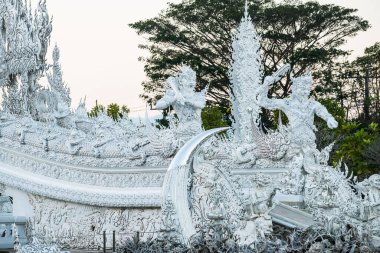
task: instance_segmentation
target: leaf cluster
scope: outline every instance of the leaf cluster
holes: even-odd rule
[[[356,175],[365,175],[372,174],[379,170],[365,158],[369,155],[368,151],[372,144],[378,141],[379,137],[379,129],[378,124],[374,123],[370,124],[366,127],[361,124],[357,122],[345,122],[339,130],[339,134],[343,137],[339,144],[339,148],[333,155],[333,159],[336,164],[341,160],[347,164],[350,169],[351,167]],[[372,159],[379,159],[378,154]]]
[[[97,100],[96,103],[94,107],[88,112],[88,116],[92,118],[96,118],[97,117],[101,114],[103,113],[110,117],[115,121],[118,121],[125,116],[130,112],[130,109],[125,105],[120,106],[116,103],[112,103],[110,104],[106,107],[102,105],[97,103]]]

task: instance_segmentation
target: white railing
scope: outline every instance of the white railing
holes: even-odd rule
[[[25,231],[27,219],[26,217],[17,217],[7,214],[0,214],[0,249],[13,249],[14,245],[15,238],[14,237],[14,226],[18,227],[17,228],[20,243],[23,245],[27,244],[26,231]]]

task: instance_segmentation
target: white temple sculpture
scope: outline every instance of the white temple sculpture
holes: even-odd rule
[[[280,80],[282,76],[290,70],[290,65],[286,65],[271,76],[266,77],[263,84],[255,82],[261,78],[260,65],[256,63],[258,54],[252,54],[251,45],[258,45],[257,37],[252,35],[252,29],[246,29],[247,16],[246,14],[238,31],[238,38],[247,39],[245,46],[237,47],[239,40],[235,42],[232,74],[233,92],[231,100],[233,104],[233,117],[239,120],[233,127],[233,132],[225,138],[211,138],[211,136],[225,129],[215,129],[198,134],[181,148],[170,164],[164,183],[164,198],[162,206],[164,230],[169,237],[189,246],[202,244],[202,239],[211,242],[229,241],[232,232],[239,244],[249,246],[254,252],[258,245],[267,243],[272,233],[272,224],[276,223],[287,227],[304,229],[313,226],[323,227],[331,237],[346,238],[336,243],[349,245],[350,236],[347,228],[353,226],[357,237],[361,241],[363,250],[373,246],[379,247],[380,237],[378,229],[380,218],[376,212],[378,204],[372,194],[378,190],[378,175],[374,175],[367,181],[358,183],[345,171],[326,165],[332,144],[320,151],[316,148],[315,137],[314,115],[318,115],[327,122],[328,127],[333,128],[337,127],[337,122],[321,103],[308,98],[313,80],[310,74],[292,78],[293,92],[289,98],[281,99],[267,99],[268,86]],[[261,131],[259,114],[261,107],[271,110],[279,109],[285,113],[290,123],[284,127],[280,121],[279,130],[266,129],[267,133]],[[250,88],[239,91],[247,81],[237,77],[246,77],[253,72],[257,74],[250,79],[255,90],[250,92]],[[309,250],[326,247],[332,247],[315,242]],[[236,68],[240,71],[241,75],[236,75]],[[241,135],[249,130],[251,134]],[[288,249],[293,246],[287,245]]]
[[[238,142],[252,142],[254,138],[252,132],[252,126],[251,128],[252,119],[258,119],[259,114],[261,111],[257,99],[257,93],[261,85],[262,75],[263,77],[260,50],[260,38],[257,34],[248,14],[248,7],[246,2],[244,15],[232,44],[232,61],[230,71],[230,79],[232,91],[230,95],[232,107],[234,136]],[[254,124],[258,124],[258,122],[253,122]]]
[[[169,77],[166,81],[166,90],[164,95],[161,99],[157,101],[156,109],[165,109],[171,107],[173,108],[176,116],[172,115],[169,115],[169,128],[159,130],[154,127],[148,127],[152,124],[147,123],[147,134],[149,137],[149,149],[147,155],[158,155],[164,157],[172,157],[185,142],[198,133],[202,131],[201,111],[204,107],[206,103],[206,99],[207,87],[200,92],[195,92],[196,78],[196,73],[189,67],[183,64],[181,71],[178,75]]]
[[[180,139],[180,145],[182,146],[185,142],[198,133],[202,131],[201,110],[206,106],[206,96],[207,88],[200,92],[195,92],[196,78],[196,73],[188,66],[184,65],[181,69],[181,72],[176,76],[169,77],[166,82],[166,91],[163,97],[157,102],[156,107],[158,109],[165,109],[172,106],[178,118],[177,132],[178,136],[175,136]]]
[[[309,73],[303,76],[292,78],[292,92],[289,98],[281,99],[271,99],[267,98],[268,88],[270,85],[277,81],[290,69],[290,65],[286,65],[272,76],[266,77],[258,97],[259,97],[259,104],[266,109],[283,111],[289,120],[288,128],[291,151],[297,150],[298,152],[302,152],[305,161],[304,164],[307,168],[304,169],[308,170],[312,170],[311,166],[317,162],[319,152],[316,147],[316,139],[314,131],[318,130],[314,125],[314,115],[317,115],[326,121],[329,128],[336,128],[338,124],[331,114],[327,111],[325,107],[318,102],[308,98],[310,93],[313,80],[311,74]],[[306,165],[305,164],[306,163],[312,163]]]
[[[28,114],[34,110],[32,102],[39,88],[37,81],[46,68],[45,61],[46,54],[52,28],[51,22],[47,13],[46,5],[46,1],[40,1],[35,15],[33,17],[30,6],[28,9],[27,4],[22,1],[2,1],[0,14],[3,18],[3,27],[2,38],[0,48],[0,53],[3,60],[2,64],[1,81],[0,86],[5,86],[4,90],[6,90],[7,94],[3,93],[3,107],[13,113],[17,113]]]
[[[290,252],[300,251],[299,233],[317,233],[309,242],[309,252],[350,249],[352,237],[362,252],[380,247],[380,176],[376,174],[360,182],[349,173],[346,165],[329,166],[328,162],[333,143],[322,150],[315,148],[314,115],[320,116],[331,129],[338,124],[324,106],[308,97],[313,80],[311,74],[292,78],[292,94],[286,99],[267,98],[268,87],[290,71],[290,65],[286,65],[262,81],[262,69],[259,51],[259,39],[248,15],[248,5],[234,41],[230,75],[232,86],[231,99],[234,122],[232,128],[220,128],[203,131],[200,111],[205,106],[207,88],[199,92],[195,91],[196,73],[189,67],[183,66],[177,75],[168,78],[165,95],[157,102],[156,109],[172,107],[176,116],[171,115],[169,128],[158,129],[148,120],[135,123],[125,115],[118,121],[114,121],[102,112],[95,118],[88,118],[84,98],[75,111],[71,111],[70,91],[63,81],[58,46],[53,49],[53,64],[49,65],[45,58],[52,27],[44,1],[40,2],[34,17],[30,9],[23,1],[4,0],[0,3],[0,18],[3,22],[0,44],[0,82],[3,97],[0,115],[0,229],[8,238],[0,237],[0,245],[8,244],[19,252],[60,251],[55,243],[65,248],[97,249],[102,245],[103,231],[116,231],[118,247],[135,240],[150,240],[163,246],[160,250],[170,251],[179,245],[185,248],[205,245],[216,248],[224,246],[256,252],[264,246],[276,253],[286,249]],[[260,120],[261,108],[284,111],[289,120],[288,126],[280,123],[277,130],[265,129]],[[289,237],[291,243],[278,236],[274,228],[278,227],[296,229]],[[43,88],[38,82],[44,74],[48,77],[49,85]],[[141,235],[137,239],[131,232]],[[105,246],[112,246],[109,239]]]

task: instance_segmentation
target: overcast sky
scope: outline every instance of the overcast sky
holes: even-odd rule
[[[136,1],[126,0],[47,0],[48,13],[53,16],[53,30],[51,40],[51,48],[57,43],[61,51],[61,64],[63,71],[63,78],[70,88],[73,101],[72,107],[76,107],[80,98],[86,96],[88,110],[94,105],[96,99],[100,103],[105,105],[114,102],[127,105],[132,111],[133,116],[144,115],[145,102],[138,97],[142,91],[141,83],[145,78],[143,63],[138,61],[138,57],[147,53],[137,48],[145,40],[127,25],[130,23],[155,16],[167,6],[167,0],[140,0]],[[354,49],[354,55],[360,55],[365,47],[371,45],[375,42],[380,40],[380,0],[319,0],[320,3],[330,3],[358,9],[358,15],[368,20],[372,26],[370,30],[349,40],[345,49]],[[38,0],[32,0],[32,4],[36,6]],[[180,2],[180,0],[172,0],[169,2]],[[50,52],[47,59],[51,59]]]

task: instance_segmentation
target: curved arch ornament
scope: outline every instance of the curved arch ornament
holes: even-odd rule
[[[189,239],[197,233],[192,223],[190,207],[188,196],[188,192],[190,175],[190,165],[193,155],[197,149],[199,147],[208,139],[218,133],[228,130],[230,127],[224,127],[222,128],[218,128],[205,131],[195,136],[187,142],[185,144],[177,153],[170,164],[164,180],[162,210],[164,223],[170,223],[170,226],[176,229],[182,237],[180,240],[185,244],[189,245]]]
[[[0,183],[12,188],[29,193],[53,199],[95,206],[120,207],[156,207],[160,206],[161,189],[158,187],[109,187],[70,182],[66,180],[62,180],[36,174],[18,167],[12,166],[0,161]]]

